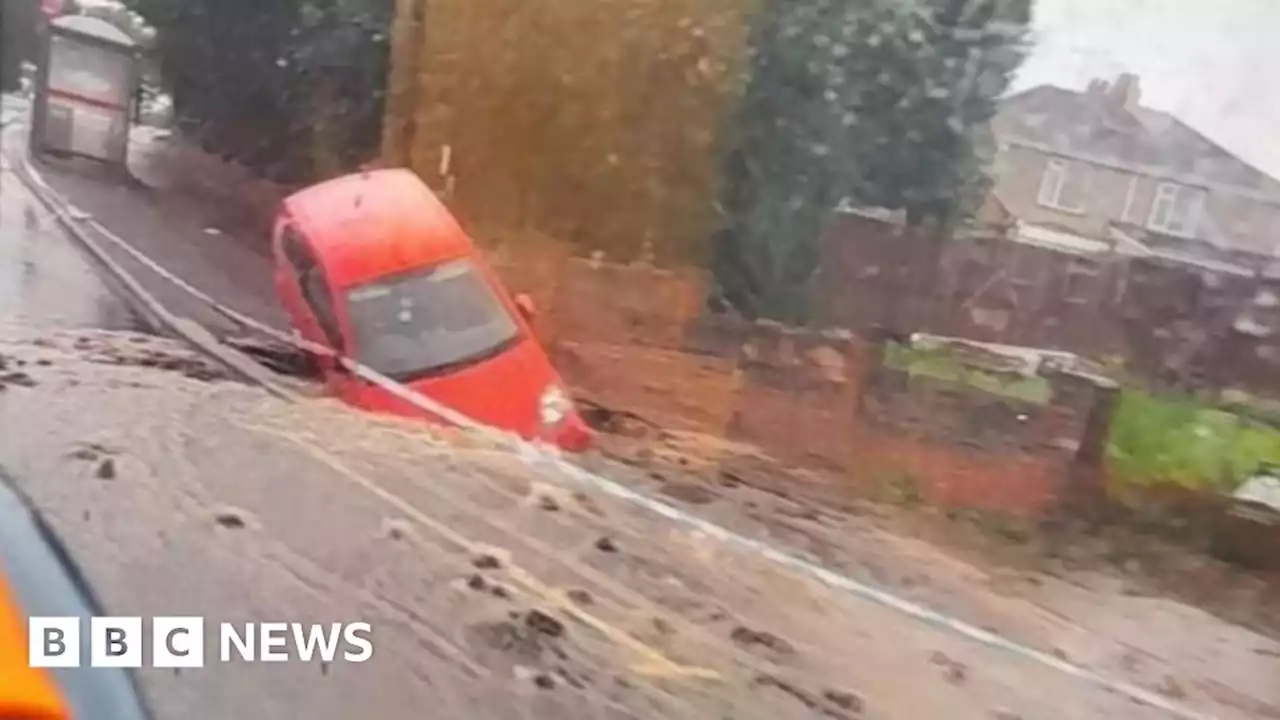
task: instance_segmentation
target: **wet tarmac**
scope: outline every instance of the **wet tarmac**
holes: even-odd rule
[[[93,262],[56,223],[35,198],[11,171],[0,172],[0,318],[47,327],[72,328],[99,328],[111,330],[135,330],[141,327],[140,321],[125,302],[116,295],[107,279],[93,266]]]
[[[26,100],[12,95],[4,95],[0,100],[0,125],[7,125],[20,120],[25,113],[28,105]]]

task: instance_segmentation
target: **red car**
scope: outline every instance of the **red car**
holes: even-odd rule
[[[512,297],[443,203],[409,170],[381,170],[342,177],[303,190],[284,200],[273,237],[277,291],[300,334],[477,421],[558,445],[569,452],[589,447],[592,434],[574,406],[563,383],[531,330],[533,306],[526,296]],[[428,415],[421,408],[350,372],[332,358],[316,358],[330,390],[349,404],[375,411],[416,416]]]

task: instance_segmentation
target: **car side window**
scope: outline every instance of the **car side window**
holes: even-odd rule
[[[342,347],[340,330],[337,322],[334,301],[318,263],[305,244],[300,234],[292,227],[285,229],[282,239],[282,249],[302,292],[304,299],[312,310],[327,340],[333,348],[338,349]]]

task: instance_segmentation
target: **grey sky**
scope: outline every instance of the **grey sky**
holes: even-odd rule
[[[1092,76],[1111,77],[1122,71],[1133,71],[1142,77],[1143,104],[1170,112],[1261,169],[1280,178],[1280,35],[1280,0],[1036,0],[1035,48],[1016,81],[1018,89],[1048,83],[1081,90]]]

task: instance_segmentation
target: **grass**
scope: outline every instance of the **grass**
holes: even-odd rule
[[[1140,484],[1174,483],[1188,488],[1231,492],[1264,462],[1280,463],[1280,430],[1231,412],[1208,407],[1190,398],[1167,398],[1131,390],[1124,392],[1112,422],[1108,453],[1111,471],[1121,481]]]
[[[1260,407],[1260,403],[1240,401],[1231,409],[1214,408],[1190,397],[1163,397],[1136,390],[1125,390],[1112,420],[1108,451],[1108,466],[1117,482],[1146,486],[1173,483],[1189,489],[1232,493],[1263,463],[1280,464],[1280,430],[1263,420],[1273,413],[1280,415],[1280,407]],[[1046,378],[995,372],[968,366],[941,350],[927,350],[892,344],[886,348],[885,365],[908,374],[971,387],[991,394],[1040,405],[1050,403],[1054,392]]]
[[[1024,377],[1011,374],[988,371],[968,366],[952,357],[945,350],[923,350],[891,343],[887,348],[885,362],[887,367],[907,372],[912,377],[921,376],[972,387],[996,395],[1039,405],[1048,404],[1052,398],[1052,388],[1046,379],[1038,376]]]

